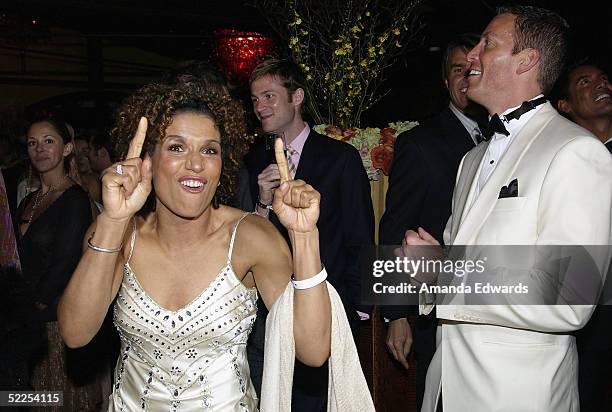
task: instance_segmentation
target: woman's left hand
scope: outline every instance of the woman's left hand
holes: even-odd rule
[[[284,145],[281,139],[277,138],[275,144],[275,152],[281,178],[281,186],[274,191],[273,209],[283,226],[292,231],[304,233],[314,231],[319,216],[320,194],[311,186],[300,180],[290,180],[287,163],[283,149]]]

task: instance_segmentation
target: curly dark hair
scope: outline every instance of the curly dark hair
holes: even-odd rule
[[[220,132],[221,138],[222,169],[220,179],[220,185],[217,189],[212,202],[214,208],[218,208],[219,204],[232,204],[238,184],[239,169],[244,155],[248,150],[250,138],[247,132],[244,109],[241,103],[233,99],[228,95],[221,95],[210,88],[205,87],[202,82],[180,80],[174,83],[159,82],[146,85],[125,100],[118,111],[116,122],[110,133],[111,139],[115,146],[115,150],[120,159],[125,158],[131,140],[136,131],[140,117],[145,116],[149,123],[143,148],[152,156],[156,144],[164,140],[167,127],[175,114],[181,112],[190,112],[201,113],[211,118]]]

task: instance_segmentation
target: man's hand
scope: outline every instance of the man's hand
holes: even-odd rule
[[[386,345],[396,360],[406,369],[410,368],[407,357],[410,352],[413,340],[410,324],[406,318],[399,318],[401,319],[392,320],[389,324],[387,334]]]
[[[267,205],[271,205],[272,203],[274,190],[280,186],[280,176],[279,169],[277,164],[272,163],[265,168],[258,176],[259,196],[259,201]]]
[[[428,261],[443,260],[446,256],[444,249],[440,245],[440,243],[424,229],[419,226],[418,231],[407,230],[401,247],[394,250],[394,254],[399,257],[417,261],[424,259]],[[430,285],[437,282],[438,273],[434,273],[422,271],[411,276],[411,281],[418,286],[423,283]]]
[[[421,227],[419,227],[417,232],[408,229],[405,233],[405,237],[402,241],[402,246],[439,246],[440,244],[434,237]]]

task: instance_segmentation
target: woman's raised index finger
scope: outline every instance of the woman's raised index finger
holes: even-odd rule
[[[277,163],[281,179],[281,183],[290,180],[289,171],[287,160],[284,151],[284,141],[280,138],[276,138],[275,143],[275,151],[276,163]]]
[[[137,130],[131,142],[130,143],[127,155],[127,159],[140,157],[141,151],[145,140],[148,123],[147,118],[143,116],[140,119]]]

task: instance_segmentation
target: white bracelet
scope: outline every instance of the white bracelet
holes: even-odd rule
[[[302,280],[296,280],[293,274],[291,280],[294,288],[299,290],[312,288],[312,287],[316,286],[326,280],[327,274],[325,267],[316,275],[306,279]]]

